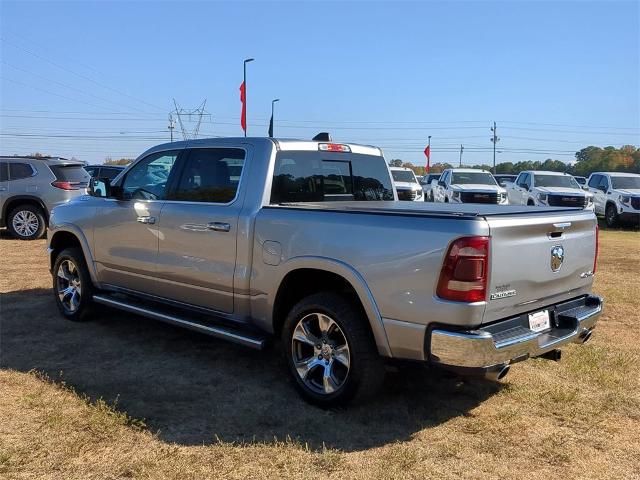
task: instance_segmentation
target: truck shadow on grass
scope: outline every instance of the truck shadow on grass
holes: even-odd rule
[[[291,439],[316,450],[325,446],[347,451],[361,450],[410,439],[416,432],[442,423],[453,417],[464,415],[501,388],[499,384],[436,374],[416,366],[408,366],[388,375],[384,388],[376,398],[364,405],[338,410],[322,410],[304,403],[296,394],[278,350],[258,352],[140,317],[106,309],[95,319],[87,323],[75,323],[64,320],[59,315],[49,289],[36,289],[2,294],[2,335],[0,339],[0,366],[24,372],[34,369],[44,372],[53,380],[63,380],[81,394],[110,403],[117,401],[117,408],[142,421],[164,441],[187,445],[210,444],[218,439],[229,442],[247,442]]]

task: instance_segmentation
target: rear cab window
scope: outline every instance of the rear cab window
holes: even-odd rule
[[[304,202],[353,201],[371,201],[394,200],[394,194],[388,169],[384,157],[364,154],[303,151],[279,151],[276,156],[271,196],[271,204]]]

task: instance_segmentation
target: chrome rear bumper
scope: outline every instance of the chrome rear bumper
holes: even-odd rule
[[[431,331],[427,339],[430,362],[434,365],[460,370],[484,372],[493,370],[497,367],[539,356],[569,343],[585,343],[589,338],[603,307],[603,300],[599,297],[590,295],[562,303],[546,307],[550,312],[552,328],[547,331],[536,333],[528,328],[528,315],[524,314],[471,331],[451,331],[437,328]]]

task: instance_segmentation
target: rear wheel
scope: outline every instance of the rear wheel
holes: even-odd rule
[[[615,204],[609,203],[606,208],[605,213],[605,218],[607,227],[613,227],[617,226],[618,222],[618,215],[617,210]]]
[[[287,363],[298,390],[307,401],[323,407],[331,407],[360,401],[373,395],[381,385],[384,378],[384,363],[378,352],[371,332],[359,308],[346,298],[334,293],[318,293],[305,298],[293,307],[286,320],[283,328],[282,337]]]
[[[7,224],[9,231],[14,238],[25,240],[32,240],[40,238],[44,235],[46,228],[46,223],[44,214],[41,208],[37,206],[28,204],[24,204],[17,207],[10,212]]]
[[[53,270],[53,287],[56,303],[63,316],[72,321],[80,321],[85,320],[89,317],[93,303],[93,286],[81,248],[74,247],[63,250],[56,259]]]

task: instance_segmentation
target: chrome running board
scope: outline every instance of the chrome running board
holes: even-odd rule
[[[122,299],[115,299],[107,295],[98,294],[93,296],[93,300],[97,303],[112,307],[121,310],[140,315],[170,324],[196,331],[210,336],[223,339],[252,348],[261,350],[265,348],[266,344],[266,339],[256,334],[235,330],[222,326],[216,326],[209,323],[200,322],[195,319],[189,319],[151,309],[147,306],[140,305],[133,301],[130,302]]]

